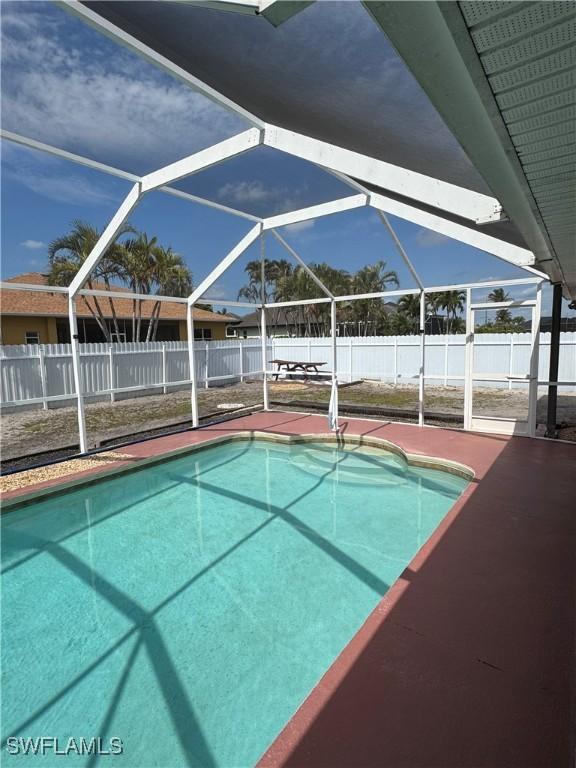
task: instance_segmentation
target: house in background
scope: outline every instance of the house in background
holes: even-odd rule
[[[289,337],[326,336],[330,335],[330,322],[310,320],[305,308],[297,306],[289,308],[271,308],[266,311],[267,336],[272,337]],[[242,317],[227,326],[226,333],[227,338],[252,338],[260,336],[260,311],[258,310]],[[358,336],[371,335],[371,328],[366,329],[363,322],[359,322],[348,320],[340,320],[337,325],[337,336]],[[385,314],[392,314],[398,311],[397,305],[392,302],[383,302]]]
[[[19,290],[0,290],[0,314],[1,344],[8,345],[58,343],[70,343],[67,295],[57,292],[38,292]],[[187,340],[186,304],[162,302],[156,341],[183,341]],[[222,339],[226,338],[226,326],[233,318],[228,315],[220,314],[195,307],[193,315],[195,340]],[[84,297],[76,302],[80,343],[105,342],[104,337],[90,309],[94,310],[94,297]],[[113,333],[113,342],[132,342],[132,326],[133,300],[124,298],[113,299],[120,332],[117,338]],[[19,275],[4,282],[47,285],[47,275],[34,272]],[[150,300],[142,301],[142,325],[144,338],[155,303],[153,296]],[[108,298],[100,297],[98,301],[111,331],[115,330]],[[106,290],[104,284],[93,284],[94,289]],[[111,286],[110,291],[126,292],[122,288]]]

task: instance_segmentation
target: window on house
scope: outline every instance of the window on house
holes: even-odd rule
[[[35,331],[25,331],[25,344],[31,344],[38,345],[40,342],[39,336],[39,332]]]
[[[212,340],[212,330],[209,328],[194,328],[194,340]]]
[[[237,330],[235,327],[231,326],[227,326],[226,329],[226,337],[236,337],[237,335]]]

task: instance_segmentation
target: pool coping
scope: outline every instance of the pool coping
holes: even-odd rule
[[[349,434],[345,436],[332,433],[310,433],[299,435],[288,435],[277,432],[265,432],[257,430],[239,430],[228,434],[208,438],[199,442],[171,450],[154,456],[128,459],[119,457],[117,466],[88,469],[62,478],[62,482],[40,481],[52,484],[35,489],[35,485],[3,494],[1,506],[1,513],[5,514],[18,508],[32,504],[37,501],[85,486],[91,485],[123,474],[136,472],[150,466],[157,465],[178,457],[214,446],[231,442],[258,440],[264,442],[288,444],[297,444],[315,442],[332,443],[342,448],[351,445],[375,448],[400,457],[410,466],[433,469],[458,476],[470,482],[475,480],[475,471],[465,464],[444,458],[410,453],[394,442],[386,439],[370,436]]]

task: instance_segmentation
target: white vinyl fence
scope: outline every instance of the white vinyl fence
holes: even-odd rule
[[[415,384],[419,378],[420,360],[420,338],[415,336],[356,337],[338,339],[337,352],[338,379],[342,382],[370,379],[400,384]],[[531,335],[527,333],[517,334],[477,334],[474,338],[474,373],[516,376],[528,375],[530,368]],[[425,377],[430,386],[464,386],[465,356],[465,334],[452,335],[427,335],[425,342]],[[326,369],[332,370],[331,338],[278,338],[272,340],[272,359],[280,359],[327,362]],[[576,332],[561,333],[559,381],[576,381]],[[540,337],[539,380],[547,382],[549,369],[550,333],[542,333]],[[519,382],[486,382],[482,386],[528,389],[528,384]],[[562,387],[561,393],[576,392],[576,387]]]
[[[86,400],[123,399],[139,394],[157,394],[187,387],[190,383],[187,342],[150,342],[115,344],[81,344],[81,361]],[[59,345],[28,345],[0,347],[0,404],[5,408],[73,404],[74,386],[70,344]],[[417,383],[420,361],[418,336],[338,338],[338,377],[341,382],[371,379],[399,384]],[[262,373],[260,340],[256,339],[195,342],[197,380],[200,386],[218,386],[237,382]],[[475,373],[521,376],[529,372],[530,334],[475,334]],[[465,339],[463,335],[426,336],[426,380],[429,385],[464,386]],[[268,370],[273,359],[326,362],[325,371],[332,370],[331,338],[274,338],[268,342]],[[576,381],[576,333],[562,333],[561,341],[559,381]],[[539,380],[548,380],[550,334],[541,334]],[[483,382],[481,386],[498,386],[526,388],[528,384],[511,382]],[[576,387],[562,387],[561,393],[576,392]]]
[[[136,395],[164,393],[191,386],[187,342],[142,342],[114,344],[98,343],[80,345],[84,393],[87,400],[122,399]],[[28,406],[40,404],[44,407],[72,404],[75,397],[71,344],[46,345],[0,346],[0,403],[3,408]],[[261,348],[259,339],[245,341],[229,341],[195,342],[195,359],[197,383],[201,386],[223,385],[243,380],[245,376],[262,373]]]

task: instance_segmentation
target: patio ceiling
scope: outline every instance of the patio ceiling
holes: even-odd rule
[[[220,104],[233,103],[259,128],[265,123],[487,196],[495,196],[510,221],[491,221],[487,228],[448,212],[458,224],[534,251],[537,265],[576,299],[574,200],[574,94],[571,64],[574,7],[571,3],[483,2],[365,2],[277,3],[263,2],[108,2],[82,2],[105,23],[112,24],[199,81]],[[398,204],[406,203],[398,189],[385,187],[381,180],[370,187]],[[410,199],[410,205],[428,212],[427,201]],[[242,13],[221,13],[222,8]],[[278,16],[276,6],[286,10]]]

